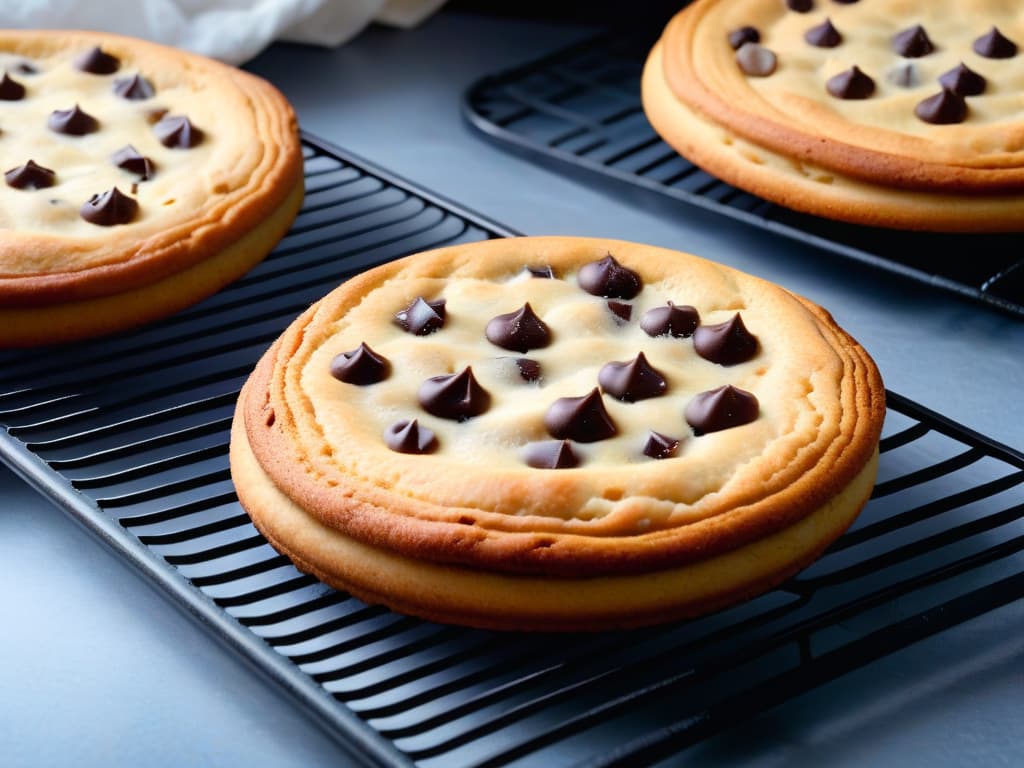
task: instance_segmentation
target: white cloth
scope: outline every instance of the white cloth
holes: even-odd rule
[[[31,29],[83,29],[118,33],[166,44],[236,64],[249,60],[275,40],[335,47],[351,39],[374,21],[407,29],[418,24],[443,5],[445,0],[0,0],[0,27]]]

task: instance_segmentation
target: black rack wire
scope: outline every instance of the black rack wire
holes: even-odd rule
[[[487,632],[424,622],[367,605],[300,572],[266,543],[237,502],[228,467],[229,425],[237,393],[261,353],[301,310],[346,277],[386,260],[430,247],[513,234],[484,219],[306,136],[307,200],[292,230],[266,261],[212,298],[167,320],[117,337],[57,349],[0,354],[0,457],[165,591],[178,605],[303,703],[359,764],[393,766],[642,765],[680,754],[706,737],[926,636],[1024,596],[1024,456],[890,392],[878,487],[855,526],[814,565],[776,591],[706,618],[637,631],[563,635]]]
[[[483,78],[471,86],[463,99],[463,112],[470,124],[484,136],[504,148],[613,193],[676,210],[681,203],[725,216],[952,293],[1024,318],[1024,257],[1019,234],[944,234],[902,231],[858,226],[802,214],[765,201],[714,178],[680,156],[656,134],[644,115],[639,91],[643,63],[660,30],[648,24],[621,34],[602,34],[518,67]],[[939,258],[940,253],[960,254],[959,259]]]

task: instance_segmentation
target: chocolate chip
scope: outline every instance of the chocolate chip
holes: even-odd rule
[[[431,377],[422,383],[417,394],[420,405],[429,413],[442,418],[463,421],[485,412],[489,407],[491,398],[489,393],[478,383],[473,374],[471,367],[467,366],[460,373]]]
[[[111,156],[111,162],[118,167],[140,176],[140,180],[148,180],[154,175],[155,165],[151,159],[142,155],[131,145],[125,145]]]
[[[9,170],[5,172],[5,180],[8,185],[17,189],[40,189],[53,186],[56,182],[56,175],[54,171],[39,165],[30,159],[26,164]]]
[[[934,46],[922,25],[918,24],[901,31],[892,38],[892,48],[900,55],[907,58],[918,58],[926,55],[934,51]]]
[[[650,430],[643,451],[643,455],[656,459],[662,459],[671,457],[677,452],[681,442],[679,439],[667,436],[656,431]]]
[[[0,100],[9,101],[16,101],[24,98],[26,91],[24,86],[9,76],[6,70],[1,80],[0,78]]]
[[[126,78],[120,78],[115,81],[113,89],[114,93],[120,97],[130,100],[145,100],[150,98],[156,93],[151,83],[139,74]]]
[[[760,33],[755,27],[747,25],[734,29],[728,33],[728,41],[730,46],[735,50],[739,48],[744,44],[749,42],[760,43]]]
[[[34,75],[39,73],[39,69],[31,63],[26,61],[22,61],[15,65],[14,69],[17,73],[25,75]]]
[[[204,137],[203,131],[193,125],[186,116],[172,115],[163,117],[153,128],[155,134],[160,142],[168,148],[175,148],[186,149],[194,147],[201,143]]]
[[[553,268],[549,265],[542,266],[526,266],[525,269],[530,273],[532,277],[544,279],[555,279],[555,274]]]
[[[842,36],[832,23],[830,19],[826,18],[822,23],[807,30],[804,35],[805,41],[814,46],[825,48],[832,48],[838,46],[842,41]]]
[[[542,374],[541,364],[537,361],[529,358],[517,358],[515,361],[520,375],[522,379],[528,382],[538,381]]]
[[[618,431],[616,426],[605,409],[600,391],[595,387],[588,395],[581,397],[562,397],[553,402],[546,411],[544,419],[545,427],[552,436],[559,439],[568,439],[587,443],[603,440],[614,436]]]
[[[101,194],[94,195],[80,208],[80,216],[87,221],[96,225],[107,226],[128,223],[134,219],[139,207],[137,201],[130,197],[125,195],[115,187]]]
[[[93,74],[110,74],[116,72],[120,66],[120,60],[116,57],[101,50],[100,46],[96,46],[78,57],[74,61],[74,66],[81,71]]]
[[[712,362],[725,366],[735,365],[751,359],[758,352],[758,340],[745,326],[738,312],[730,320],[716,325],[700,325],[694,333],[694,348],[700,356]]]
[[[903,62],[892,69],[888,72],[887,77],[888,81],[898,86],[906,88],[913,87],[919,83],[919,78],[916,66],[911,62]]]
[[[962,97],[979,95],[985,91],[987,83],[983,76],[969,68],[961,62],[958,66],[940,75],[938,80],[942,87]]]
[[[752,422],[758,417],[759,404],[755,395],[731,385],[726,385],[697,394],[688,404],[685,410],[686,421],[693,429],[695,435],[700,435],[730,428]]]
[[[785,0],[786,7],[790,10],[801,13],[806,13],[813,9],[814,5],[813,0]]]
[[[533,468],[552,469],[571,468],[579,465],[580,459],[572,449],[571,444],[568,440],[552,440],[528,443],[523,450],[523,457],[526,464]]]
[[[549,328],[534,312],[528,302],[517,311],[496,316],[489,321],[485,328],[485,336],[492,343],[503,348],[520,352],[546,347],[551,342],[551,333]]]
[[[390,372],[391,366],[387,359],[373,351],[364,341],[355,349],[347,352],[343,352],[334,357],[330,365],[330,373],[337,379],[343,382],[361,386],[377,383],[386,379]]]
[[[632,305],[626,302],[622,302],[614,300],[607,300],[607,308],[615,315],[618,320],[627,323],[630,321],[632,314]]]
[[[580,269],[577,277],[579,285],[588,293],[606,298],[631,299],[638,294],[642,286],[641,280],[638,274],[632,270],[620,264],[610,253],[603,259],[583,265]]]
[[[1016,54],[1018,49],[1017,44],[1004,36],[994,25],[988,33],[976,39],[973,43],[972,47],[975,52],[983,57],[996,59],[1013,58]]]
[[[433,431],[425,427],[419,425],[416,419],[398,421],[387,428],[384,433],[384,440],[387,447],[396,452],[411,454],[422,454],[429,453],[435,450],[437,446],[437,441]]]
[[[418,297],[405,309],[398,312],[394,317],[395,323],[408,332],[417,335],[427,335],[443,327],[446,319],[446,300],[442,299],[426,302],[422,297]]]
[[[771,75],[777,68],[777,57],[773,52],[757,43],[745,43],[736,51],[736,61],[742,72],[750,76],[763,77]]]
[[[95,132],[99,129],[99,122],[93,117],[80,109],[77,104],[70,110],[57,110],[52,112],[48,120],[48,127],[55,132],[63,134],[80,136]]]
[[[918,103],[915,108],[915,115],[923,121],[932,124],[955,124],[964,122],[967,116],[968,108],[965,98],[944,87],[941,92],[925,99]]]
[[[633,402],[663,395],[667,389],[667,384],[663,375],[648,362],[644,354],[640,352],[633,360],[626,362],[609,362],[600,369],[598,376],[599,383],[604,392],[622,401]]]
[[[665,306],[652,308],[646,312],[640,322],[641,328],[650,336],[654,337],[666,335],[679,338],[691,336],[699,324],[699,314],[695,307],[687,305],[677,305],[670,301]]]
[[[832,77],[826,83],[826,89],[833,97],[849,100],[857,100],[869,98],[875,92],[875,84],[872,78],[864,73],[856,65]]]

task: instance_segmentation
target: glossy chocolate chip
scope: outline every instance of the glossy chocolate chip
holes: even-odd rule
[[[117,186],[101,194],[94,195],[81,207],[80,212],[81,217],[90,223],[102,226],[109,226],[128,223],[134,219],[139,207],[136,200],[120,192]]]
[[[904,62],[891,69],[886,76],[889,82],[900,87],[907,88],[917,85],[920,81],[917,69],[914,63],[910,62]]]
[[[360,386],[365,386],[383,381],[389,376],[391,368],[389,360],[373,351],[364,341],[356,349],[338,354],[331,362],[330,369],[332,376],[340,381]]]
[[[837,47],[842,41],[842,36],[832,23],[830,19],[826,18],[822,23],[807,30],[804,35],[805,42],[817,47],[829,48]]]
[[[750,42],[755,43],[759,43],[761,38],[759,31],[754,26],[746,25],[734,29],[728,33],[728,40],[729,44],[734,50],[738,49],[744,44]]]
[[[665,306],[653,308],[645,312],[640,322],[640,326],[649,336],[656,337],[660,336],[685,337],[691,336],[699,324],[700,319],[698,311],[694,307],[687,305],[677,305],[670,301]]]
[[[115,79],[113,90],[116,95],[127,100],[145,100],[154,96],[155,91],[151,83],[138,73],[130,77]]]
[[[39,165],[30,159],[24,165],[5,171],[5,180],[8,186],[18,189],[39,189],[51,187],[56,183],[56,175],[54,171]]]
[[[141,180],[148,180],[155,174],[155,165],[151,159],[142,155],[131,145],[125,145],[111,156],[111,162],[118,167],[138,175]]]
[[[580,287],[591,294],[607,298],[626,299],[632,299],[638,294],[642,286],[641,279],[636,272],[620,264],[610,253],[603,259],[586,264],[581,267],[577,277]]]
[[[632,305],[628,303],[614,300],[607,300],[607,308],[616,316],[618,322],[627,323],[631,320],[632,314]]]
[[[553,268],[549,265],[544,265],[542,266],[526,266],[525,268],[532,277],[544,279],[555,279],[556,277]]]
[[[99,131],[99,122],[93,117],[85,112],[76,104],[73,108],[66,110],[57,110],[52,112],[48,120],[48,126],[52,131],[63,134],[80,136]]]
[[[998,59],[1011,58],[1017,54],[1017,44],[1002,34],[994,25],[988,33],[977,38],[972,45],[973,50],[979,55],[988,58]]]
[[[978,95],[984,92],[987,86],[987,82],[983,76],[969,68],[961,62],[958,66],[940,75],[938,80],[942,87],[964,97]]]
[[[700,356],[712,362],[725,366],[735,365],[746,361],[755,356],[758,350],[758,340],[746,327],[738,312],[731,319],[720,324],[699,326],[694,333],[694,348]]]
[[[618,431],[616,426],[605,409],[600,391],[595,387],[589,394],[581,397],[568,397],[560,398],[553,402],[546,411],[544,419],[545,427],[552,436],[558,439],[568,439],[586,443],[600,441],[614,436]]]
[[[535,468],[550,469],[572,468],[580,465],[580,459],[573,450],[568,440],[551,440],[528,443],[523,449],[523,459],[528,466]]]
[[[625,402],[633,402],[663,395],[667,389],[667,383],[663,375],[649,363],[641,351],[633,360],[626,362],[609,362],[600,369],[598,376],[598,382],[605,393]]]
[[[786,7],[790,10],[801,13],[806,13],[812,10],[814,6],[813,0],[785,0]]]
[[[528,382],[538,381],[541,377],[542,373],[542,368],[539,361],[529,358],[517,358],[515,362],[521,378]]]
[[[875,84],[872,78],[860,70],[856,65],[830,78],[826,83],[826,89],[834,97],[847,100],[859,100],[868,98],[875,92]]]
[[[84,72],[101,75],[112,74],[120,68],[120,60],[116,57],[103,51],[100,47],[96,46],[77,57],[74,61],[75,68]]]
[[[663,434],[652,430],[648,432],[648,437],[643,449],[643,454],[651,458],[658,459],[668,458],[676,454],[681,443],[681,440]]]
[[[388,448],[397,452],[411,454],[422,454],[429,453],[435,450],[437,446],[436,436],[433,431],[420,425],[416,419],[398,421],[387,428],[384,433],[384,441]]]
[[[917,24],[901,31],[892,38],[892,46],[895,52],[906,58],[918,58],[926,55],[934,51],[934,46],[923,26]]]
[[[427,335],[443,327],[446,319],[446,299],[427,301],[418,296],[407,308],[396,313],[394,317],[395,323],[404,330],[415,335]]]
[[[924,122],[941,125],[962,123],[966,120],[968,109],[965,98],[944,87],[940,92],[919,102],[915,108],[915,115]]]
[[[467,366],[460,373],[431,377],[422,383],[417,394],[420,405],[429,413],[442,418],[463,421],[483,413],[490,407],[491,396],[475,379],[471,367]]]
[[[503,348],[520,352],[546,347],[551,342],[551,333],[549,328],[534,312],[528,301],[517,311],[496,316],[489,321],[485,328],[485,336],[492,343]]]
[[[692,428],[695,435],[699,435],[719,431],[752,422],[757,418],[759,411],[759,404],[755,395],[731,385],[727,385],[697,394],[688,404],[685,410],[686,421]]]
[[[774,73],[777,67],[777,57],[773,52],[757,43],[746,43],[739,48],[736,53],[736,61],[742,72],[750,76],[759,77],[765,77]]]
[[[196,146],[201,143],[204,137],[203,131],[192,124],[186,116],[176,115],[170,115],[162,118],[154,126],[153,130],[159,141],[168,148],[188,149]]]
[[[0,82],[0,100],[9,101],[15,101],[23,99],[26,93],[26,89],[23,85],[12,78],[5,72]]]

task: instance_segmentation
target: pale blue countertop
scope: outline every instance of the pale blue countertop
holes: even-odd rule
[[[585,35],[585,28],[443,12],[413,32],[372,28],[346,47],[331,51],[279,44],[248,67],[276,83],[294,103],[304,129],[525,234],[578,234],[632,239],[688,250],[779,282],[825,306],[874,355],[889,388],[1003,443],[1024,450],[1024,321],[737,223],[682,208],[672,216],[582,185],[484,143],[463,121],[459,111],[462,92],[476,78],[526,61]],[[151,588],[140,575],[6,469],[0,469],[0,654],[0,764],[7,766],[310,766],[347,764],[339,746],[285,695]],[[780,765],[1023,765],[1024,737],[1019,718],[1024,699],[1024,606],[1021,601],[910,647],[757,718],[736,734],[712,740],[697,750],[701,764]]]

